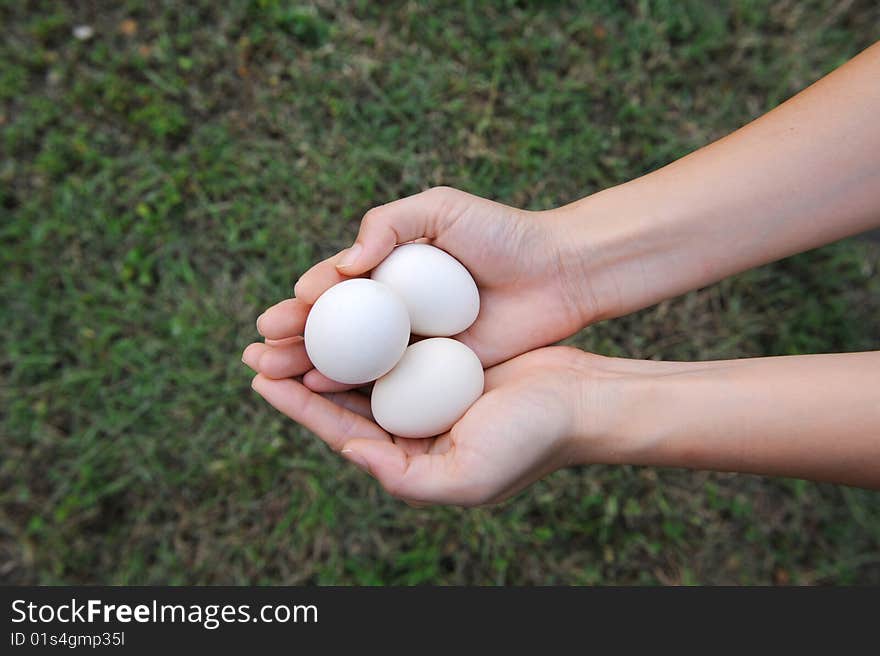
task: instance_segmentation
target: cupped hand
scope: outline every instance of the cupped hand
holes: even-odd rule
[[[379,480],[388,492],[414,505],[443,504],[470,506],[500,502],[552,471],[576,461],[583,449],[578,440],[586,433],[602,435],[596,427],[599,415],[596,408],[584,408],[585,398],[593,402],[602,396],[588,391],[592,384],[589,372],[592,356],[568,347],[551,347],[536,350],[486,370],[485,392],[447,434],[427,439],[409,439],[391,436],[371,419],[369,397],[357,391],[316,393],[294,378],[278,378],[280,360],[266,359],[265,354],[277,348],[256,342],[246,351],[244,360],[259,372],[251,385],[262,397],[281,412],[313,432],[335,450]],[[291,357],[285,364],[291,374],[306,365]],[[266,363],[275,369],[268,376],[262,369]]]
[[[479,317],[466,331],[455,337],[474,349],[485,366],[493,365],[530,350],[551,344],[576,332],[594,317],[579,271],[578,255],[572,247],[564,224],[554,213],[524,211],[450,188],[439,187],[371,209],[363,218],[357,238],[353,246],[314,266],[302,276],[295,286],[295,296],[304,305],[311,305],[329,287],[350,277],[366,275],[386,257],[397,244],[418,240],[433,244],[460,260],[473,276],[479,288],[481,303]],[[257,323],[262,336],[271,340],[288,339],[296,335],[290,328],[300,325],[303,306],[283,303],[268,309]]]

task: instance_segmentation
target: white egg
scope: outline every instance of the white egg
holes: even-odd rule
[[[406,350],[410,335],[410,324],[406,307],[401,298],[386,285],[369,279],[357,278],[342,282],[330,288],[319,297],[308,314],[304,332],[304,341],[307,354],[315,368],[330,379],[347,384],[360,384],[375,380],[393,368]]]
[[[374,269],[371,275],[372,279],[389,285],[404,301],[409,312],[412,333],[422,336],[452,336],[465,330],[474,322],[479,312],[480,302],[478,290],[474,279],[461,263],[443,250],[427,244],[405,244],[394,249],[389,256]]]
[[[377,423],[393,435],[414,438],[432,437],[449,430],[483,393],[484,375],[481,363],[475,353],[461,342],[447,338],[430,338],[409,346],[401,359],[393,369],[374,384],[371,397],[372,414]]]

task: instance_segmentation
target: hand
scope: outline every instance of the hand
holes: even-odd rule
[[[329,287],[350,277],[365,275],[385,258],[397,244],[417,240],[427,241],[454,256],[471,272],[479,288],[481,301],[480,313],[474,324],[457,337],[475,351],[486,367],[539,347],[549,345],[576,332],[593,318],[593,308],[586,303],[578,253],[574,252],[564,224],[551,212],[532,212],[520,210],[449,188],[438,187],[370,210],[363,219],[357,239],[352,247],[314,266],[295,285],[295,299],[309,306]],[[290,338],[305,309],[290,303],[282,303],[268,310],[258,321],[258,328],[263,336],[272,340]]]
[[[552,347],[536,350],[486,370],[485,392],[447,434],[430,439],[408,439],[391,436],[371,420],[369,398],[355,391],[316,394],[295,379],[272,379],[259,371],[252,384],[254,389],[277,409],[315,433],[330,446],[379,480],[388,492],[414,505],[445,504],[468,506],[496,503],[509,497],[550,472],[579,460],[587,451],[581,438],[585,435],[594,435],[597,446],[607,432],[601,425],[601,417],[608,416],[600,399],[612,397],[594,391],[595,378],[589,370],[606,359],[566,347]],[[259,363],[270,347],[258,342],[247,349],[245,360]],[[592,407],[584,408],[585,398],[590,400]]]

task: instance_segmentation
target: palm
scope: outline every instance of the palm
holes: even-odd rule
[[[429,439],[409,439],[390,436],[371,419],[368,397],[357,392],[349,391],[319,395],[292,379],[274,380],[261,375],[254,380],[254,388],[270,403],[293,419],[309,428],[336,450],[357,452],[365,458],[368,468],[392,494],[417,503],[434,502],[473,505],[498,501],[509,496],[538,478],[559,467],[565,450],[561,448],[571,432],[571,400],[565,397],[571,390],[566,374],[572,358],[565,348],[555,347],[534,351],[487,370],[485,392],[447,434]]]
[[[449,453],[455,475],[465,488],[456,492],[456,502],[477,503],[497,502],[513,494],[532,482],[561,466],[560,457],[564,450],[559,447],[572,435],[571,404],[566,400],[563,373],[568,366],[566,349],[548,348],[533,351],[488,370],[486,392],[457,423],[446,439],[450,440]]]

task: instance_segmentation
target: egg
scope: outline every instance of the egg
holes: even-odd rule
[[[375,380],[393,368],[405,353],[410,335],[410,323],[407,309],[402,299],[385,284],[365,278],[356,278],[339,283],[331,287],[320,296],[309,311],[304,332],[305,349],[309,358],[316,369],[332,380],[349,384],[360,384]]]
[[[443,250],[427,244],[406,244],[397,247],[371,272],[371,279],[389,285],[403,300],[409,313],[412,332],[417,335],[430,337],[451,336],[462,332],[474,322],[479,312],[480,302],[477,286],[469,271],[457,260]]]
[[[371,409],[376,422],[393,435],[412,438],[426,438],[446,432],[462,417],[467,410],[482,394],[484,385],[484,374],[480,360],[472,350],[461,342],[447,338],[429,338],[408,346],[403,356],[393,369],[374,383],[371,398]]]

